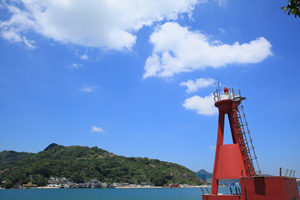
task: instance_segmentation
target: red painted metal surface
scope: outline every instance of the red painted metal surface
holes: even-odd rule
[[[219,110],[219,114],[218,129],[216,150],[214,166],[213,175],[212,185],[212,189],[211,194],[218,195],[218,184],[220,179],[233,179],[240,178],[241,174],[245,177],[250,177],[250,174],[246,167],[245,159],[249,159],[247,154],[243,154],[242,148],[243,142],[239,136],[240,127],[235,119],[235,114],[234,110],[235,104],[239,104],[239,102],[234,102],[229,99],[225,99],[216,102],[215,105]],[[230,125],[233,144],[225,145],[223,144],[224,134],[224,126],[225,114],[229,115],[228,116]]]
[[[225,145],[221,145],[219,148],[219,156],[217,161],[219,165],[216,165],[217,169],[215,170],[216,174],[215,178],[218,179],[239,179],[241,176],[242,171],[246,173],[246,171],[242,157],[240,151],[239,145],[237,144],[227,144]]]
[[[296,179],[283,179],[283,183],[286,196],[286,199],[293,199],[294,195],[296,198],[294,199],[299,200],[300,198],[297,184]]]
[[[221,200],[219,199],[224,200],[242,200],[241,197],[242,196],[236,195],[203,195],[202,198],[202,200]]]
[[[241,183],[241,185],[243,185],[242,191],[244,196],[246,200],[299,200],[299,192],[297,186],[296,179],[294,178],[283,177],[277,176],[273,176],[271,177],[260,177],[242,178],[240,179]]]
[[[287,177],[277,176],[268,177],[262,176],[257,176],[255,173],[254,167],[252,162],[248,162],[249,158],[248,151],[245,151],[245,141],[240,135],[241,131],[241,127],[236,116],[237,114],[236,110],[235,110],[240,103],[240,101],[234,101],[228,98],[229,96],[225,99],[218,98],[215,105],[219,110],[218,128],[216,149],[212,183],[211,194],[202,194],[202,200],[300,200],[296,179]],[[218,187],[220,179],[240,179],[241,193],[240,195],[218,195]],[[234,144],[223,144],[224,134],[224,125],[225,115],[228,115],[233,143]],[[224,94],[228,95],[228,89],[225,87]]]

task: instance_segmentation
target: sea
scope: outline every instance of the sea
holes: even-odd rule
[[[3,200],[202,200],[202,192],[200,188],[197,188],[146,188],[118,189],[104,189],[100,188],[94,189],[34,189],[4,189],[0,190],[0,199]],[[219,193],[230,194],[230,190],[229,187],[219,187]],[[206,188],[202,188],[206,192]],[[298,187],[298,188],[300,192],[300,187]],[[234,191],[234,188],[231,189]]]

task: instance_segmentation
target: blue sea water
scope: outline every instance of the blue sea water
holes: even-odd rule
[[[139,189],[36,189],[0,190],[0,199],[3,200],[202,200],[202,191],[198,188],[152,188],[150,189],[146,188]],[[219,192],[225,194],[231,193],[228,187],[223,188],[219,188]]]
[[[68,200],[156,200],[197,200],[201,199],[202,193],[199,188],[151,188],[129,189],[104,189],[98,188],[100,189],[38,189],[0,190],[0,199],[3,200]]]
[[[0,199],[3,200],[67,200],[152,200],[156,199],[169,200],[197,200],[201,199],[202,193],[199,188],[152,188],[130,189],[97,189],[30,189],[8,190],[0,190]]]

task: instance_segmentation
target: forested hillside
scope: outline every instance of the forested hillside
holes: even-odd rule
[[[31,181],[39,186],[47,185],[47,180],[50,176],[71,178],[75,182],[83,182],[90,179],[97,179],[101,181],[110,183],[117,182],[135,183],[146,182],[150,182],[154,185],[162,185],[168,183],[202,184],[203,182],[195,173],[185,167],[173,163],[160,161],[156,159],[117,156],[117,155],[96,147],[71,146],[67,147],[61,145],[51,144],[45,150],[35,154],[11,152],[6,151],[0,152],[0,176],[1,182],[6,180],[6,184],[23,184]]]

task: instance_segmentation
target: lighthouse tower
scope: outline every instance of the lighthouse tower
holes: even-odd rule
[[[217,139],[215,158],[213,173],[212,186],[210,194],[203,194],[202,199],[205,200],[284,200],[299,200],[299,194],[295,178],[278,176],[271,176],[266,177],[262,175],[258,164],[256,155],[248,127],[242,103],[246,98],[241,96],[240,90],[235,90],[231,88],[220,88],[219,85],[214,94],[215,105],[219,111]],[[233,195],[232,191],[230,195],[219,195],[218,192],[219,180],[223,179],[240,179],[240,187]],[[226,115],[228,118],[232,139],[232,144],[224,144],[224,124]],[[255,170],[255,166],[257,170],[257,174]]]

